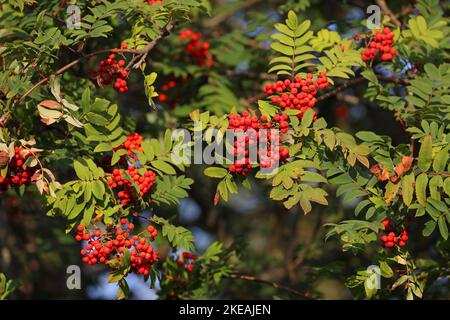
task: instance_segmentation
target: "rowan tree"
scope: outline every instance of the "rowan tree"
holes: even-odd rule
[[[448,20],[439,1],[396,2],[390,9],[384,1],[378,1],[381,20],[376,28],[367,29],[365,8],[333,1],[209,1],[191,0],[39,1],[0,1],[0,180],[2,256],[0,270],[25,285],[16,289],[17,296],[62,296],[65,288],[36,292],[31,283],[40,283],[49,260],[55,274],[70,264],[82,264],[86,273],[109,271],[108,282],[117,283],[119,300],[131,295],[127,280],[131,273],[140,276],[164,299],[285,297],[307,299],[332,297],[317,283],[332,278],[344,283],[355,298],[448,298],[449,257],[448,226],[450,222],[449,103],[450,81]],[[228,146],[234,161],[210,163],[175,162],[173,154],[188,146],[172,133],[183,127],[191,137],[202,134],[202,148],[226,142],[217,133],[233,132],[243,134]],[[180,201],[195,202],[202,214],[194,223],[182,220]],[[10,294],[17,285],[0,275],[0,299]],[[206,248],[195,240],[199,226],[214,235]],[[257,153],[258,162],[251,162],[250,147],[265,144],[270,151]],[[381,289],[374,288],[370,265],[380,268]]]

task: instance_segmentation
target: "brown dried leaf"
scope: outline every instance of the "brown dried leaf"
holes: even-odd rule
[[[37,105],[43,106],[47,108],[57,110],[61,110],[62,108],[62,107],[58,102],[51,100],[45,100],[41,102]]]
[[[53,123],[57,121],[54,119],[42,118],[41,120],[44,124],[49,125],[53,124]]]
[[[43,179],[42,173],[41,170],[37,170],[33,175],[31,178],[31,179],[32,182],[36,182],[41,179]]]
[[[414,160],[414,158],[413,157],[403,156],[402,160],[402,164],[404,168],[405,171],[409,171],[411,167]]]
[[[10,162],[10,157],[7,151],[6,150],[2,150],[1,152],[0,150],[0,166],[3,166]]]
[[[43,194],[44,189],[46,184],[42,178],[38,180],[37,179],[36,184],[35,182],[37,188],[41,195],[42,194]]]

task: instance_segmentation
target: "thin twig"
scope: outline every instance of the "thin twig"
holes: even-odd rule
[[[6,55],[2,55],[2,64],[3,72],[7,71],[6,70]]]
[[[436,175],[444,177],[450,177],[450,174],[446,173],[433,172],[427,171],[418,170],[417,172],[416,170],[416,174],[419,174],[423,173],[431,175]]]
[[[62,9],[65,3],[65,0],[62,0],[62,1],[55,15],[55,17],[57,17]]]
[[[354,85],[365,80],[365,78],[361,76],[346,82],[332,90],[324,94],[317,98],[317,102],[323,101],[324,100],[332,96],[333,96],[349,87]],[[386,82],[391,82],[397,84],[407,85],[410,83],[407,79],[395,77],[388,77],[380,76],[376,75],[378,79]]]
[[[394,13],[391,11],[387,4],[385,0],[376,0],[377,5],[378,5],[385,14],[388,15],[396,26],[399,27],[401,26],[401,23]]]
[[[246,1],[238,1],[229,5],[229,7],[223,8],[220,13],[214,16],[214,17],[203,22],[203,27],[204,27],[211,30],[221,24],[230,17],[238,11],[247,9],[254,5],[259,3],[263,1],[259,0],[248,0]]]
[[[235,76],[244,77],[250,79],[258,79],[275,81],[277,80],[277,76],[273,74],[265,73],[259,73],[247,71],[239,72],[241,71],[231,70],[229,69],[225,71],[225,72],[227,76]]]
[[[410,139],[409,150],[412,157],[414,157],[414,150],[415,144],[414,146],[415,142],[414,139],[411,137]],[[405,132],[409,134],[410,133],[405,130]]]
[[[325,93],[319,97],[315,101],[320,102],[329,98],[352,86],[365,80],[365,77],[360,76],[356,78],[345,82],[338,86],[334,89]],[[409,83],[408,79],[393,77],[377,76],[377,78],[380,80],[397,84],[408,85]],[[259,94],[251,97],[246,100],[244,104],[249,105],[259,100],[259,99],[263,99],[266,95],[264,92]]]
[[[81,61],[88,58],[105,53],[121,53],[119,52],[127,53],[131,53],[136,54],[135,58],[140,58],[139,62],[134,65],[137,69],[145,59],[149,52],[156,44],[159,40],[168,35],[168,34],[173,27],[173,22],[169,22],[162,30],[161,34],[153,40],[148,43],[142,50],[118,49],[106,49],[97,51],[83,56],[71,62],[59,69],[54,73],[42,79],[25,92],[16,103],[21,101],[30,94],[37,88],[48,81],[53,77],[62,73],[76,65]]]
[[[170,32],[173,28],[175,24],[173,23],[175,22],[169,22],[166,26],[162,28],[160,33],[156,38],[151,41],[143,48],[138,56],[139,57],[139,61],[133,65],[133,68],[138,69],[145,60],[150,50],[156,45],[158,41],[170,34]]]
[[[357,77],[357,78],[347,81],[341,85],[332,90],[328,92],[327,92],[319,97],[318,97],[316,101],[319,102],[324,100],[328,98],[333,96],[349,87],[354,85],[366,79],[363,77]]]
[[[37,88],[48,81],[53,77],[63,73],[67,70],[78,64],[78,63],[84,59],[85,59],[98,55],[106,53],[111,53],[125,52],[132,53],[136,53],[140,52],[135,50],[121,49],[104,49],[106,50],[102,50],[91,53],[83,56],[67,64],[52,74],[42,79],[30,88],[22,95],[18,101],[19,102],[21,101],[30,94]]]
[[[236,274],[231,274],[227,276],[227,278],[240,280],[249,281],[260,283],[264,284],[269,285],[277,289],[280,289],[290,293],[301,298],[305,300],[314,300],[316,299],[310,297],[306,294],[300,292],[296,290],[277,283],[257,278],[253,276]]]
[[[247,103],[250,104],[251,104],[265,97],[266,95],[265,93],[261,93],[257,95],[249,98],[247,99]]]
[[[381,76],[377,75],[377,78],[380,80],[387,82],[395,83],[396,84],[407,85],[409,84],[409,80],[408,79],[391,76],[389,77]]]
[[[298,269],[303,263],[310,250],[311,249],[313,244],[316,239],[322,225],[321,213],[322,213],[324,207],[320,207],[322,208],[318,215],[316,219],[317,219],[312,232],[311,238],[310,238],[308,243],[304,246],[303,251],[293,262],[293,269]]]

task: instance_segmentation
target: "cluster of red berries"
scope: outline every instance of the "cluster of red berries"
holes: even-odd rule
[[[368,61],[374,59],[379,52],[381,52],[381,60],[386,61],[390,61],[397,53],[396,49],[391,46],[394,44],[394,35],[392,31],[386,26],[382,31],[376,31],[375,36],[372,41],[369,42],[361,57],[363,61]]]
[[[129,156],[134,156],[136,151],[141,152],[143,152],[141,145],[144,137],[137,133],[133,133],[128,135],[126,140],[123,144],[113,150],[116,151],[120,149],[125,149],[127,152]]]
[[[266,145],[268,149],[262,154],[259,147],[257,153],[261,168],[273,168],[276,164],[284,162],[289,155],[289,150],[279,145],[282,138],[278,131],[273,132],[271,129],[278,128],[275,124],[268,121],[267,116],[262,116],[258,119],[257,115],[250,115],[246,110],[241,114],[228,114],[229,122],[228,129],[238,133],[233,146],[233,156],[237,156],[233,165],[229,166],[229,171],[238,173],[245,176],[252,168],[252,163],[250,162],[249,149],[251,147],[257,148],[259,141],[259,146]],[[282,130],[286,133],[288,125],[287,115],[283,114],[277,117]],[[265,134],[261,134],[261,129],[266,129]],[[277,146],[271,151],[273,143]]]
[[[113,88],[123,93],[128,91],[127,83],[126,79],[129,73],[124,69],[125,64],[125,60],[116,60],[116,54],[110,54],[107,59],[101,61],[97,72],[91,73],[91,76],[95,77],[100,85],[104,84],[108,85],[114,82]],[[127,47],[126,43],[122,43],[121,49],[126,49]]]
[[[288,115],[283,113],[278,113],[280,114],[277,114],[272,118],[274,122],[278,123],[280,128],[281,133],[287,133],[289,126],[289,124],[288,119],[289,119]],[[261,118],[262,121],[267,121],[267,117],[263,116]]]
[[[127,163],[127,159],[131,162],[129,163],[134,163],[138,161],[137,157],[136,152],[143,152],[143,148],[142,148],[141,144],[144,138],[140,134],[136,133],[132,133],[127,136],[127,138],[124,143],[123,143],[119,146],[118,147],[113,149],[113,151],[117,151],[118,150],[123,149],[127,151],[127,155],[123,155],[119,160],[119,164],[123,165]]]
[[[9,162],[7,171],[5,177],[0,176],[0,193],[9,189],[12,187],[30,184],[32,180],[32,177],[36,169],[28,167],[23,167],[26,160],[33,154],[29,150],[24,148],[18,147],[14,147],[14,155]]]
[[[147,227],[148,236],[146,237],[135,235],[131,236],[131,233],[134,228],[134,224],[128,223],[128,219],[122,218],[120,222],[121,226],[109,231],[104,231],[97,228],[91,231],[87,230],[81,224],[77,228],[77,234],[74,238],[78,241],[88,241],[84,249],[81,249],[82,261],[92,265],[101,263],[107,265],[112,260],[120,261],[125,250],[130,250],[131,255],[130,259],[131,271],[147,276],[153,264],[158,258],[158,251],[155,251],[151,243],[158,234],[156,229],[152,226]]]
[[[143,174],[139,174],[139,169],[132,166],[128,166],[127,170],[114,169],[112,172],[112,176],[107,180],[108,185],[113,189],[119,189],[117,195],[122,205],[127,205],[131,203],[136,201],[137,197],[136,191],[131,182],[127,176],[128,175],[139,189],[139,193],[142,198],[149,192],[153,185],[156,177],[156,175],[153,171],[149,170]]]
[[[280,80],[274,83],[269,83],[264,86],[263,91],[269,96],[271,96],[271,101],[286,110],[293,109],[300,110],[299,117],[302,117],[304,113],[315,105],[316,101],[315,97],[318,89],[324,90],[329,84],[327,76],[325,72],[321,72],[315,81],[313,80],[314,76],[311,74],[307,74],[305,79],[299,76],[294,79],[294,81],[287,79],[283,81]]]
[[[139,173],[144,169],[138,169],[141,167],[136,152],[143,152],[143,149],[141,145],[143,138],[139,133],[131,133],[127,138],[125,142],[113,150],[116,151],[122,149],[127,151],[127,155],[122,156],[118,164],[125,164],[128,160],[128,165],[126,169],[120,169],[116,168],[111,171],[111,176],[107,181],[108,185],[113,189],[116,189],[119,200],[122,205],[127,205],[136,201],[139,194],[142,198],[149,192],[153,185],[157,174],[150,170]],[[138,187],[139,192],[135,189],[134,185]]]
[[[165,0],[146,0],[149,5],[150,3],[150,5],[163,2]]]
[[[384,246],[388,248],[392,248],[393,247],[397,244],[401,247],[402,247],[406,246],[408,239],[408,234],[405,228],[401,230],[399,235],[397,236],[395,232],[391,231],[392,228],[390,219],[384,219],[382,222],[385,228],[384,231],[387,233],[381,236],[381,242],[382,240]]]
[[[179,35],[180,40],[184,41],[185,40],[189,40],[185,47],[185,51],[194,62],[196,64],[200,66],[204,66],[211,67],[214,63],[212,56],[209,51],[210,46],[209,42],[202,40],[202,34],[193,32],[191,29],[186,29],[181,31]]]
[[[178,86],[177,91],[172,91],[178,85],[186,83],[189,79],[186,77],[170,77],[167,81],[161,85],[161,93],[159,93],[158,100],[162,103],[168,104],[170,109],[174,109],[177,104],[180,103],[181,97],[183,95],[180,91]]]
[[[165,84],[164,83],[161,87],[161,91],[167,91],[172,88],[173,88],[176,86],[176,82],[173,80],[171,80]],[[160,93],[158,97],[159,101],[162,102],[166,102],[169,100],[169,96],[168,95],[164,93]]]
[[[180,259],[177,260],[177,264],[180,266],[184,267],[186,271],[191,272],[194,268],[194,262],[197,258],[197,256],[193,254],[187,252],[183,252],[185,253],[182,253]]]

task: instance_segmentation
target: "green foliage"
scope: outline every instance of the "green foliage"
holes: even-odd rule
[[[276,41],[271,44],[271,48],[276,52],[278,56],[270,61],[271,68],[270,68],[269,72],[275,72],[276,70],[277,75],[289,75],[292,79],[298,74],[300,74],[300,70],[313,65],[306,60],[316,58],[312,54],[313,48],[307,44],[313,36],[313,32],[309,30],[311,23],[308,19],[300,23],[296,14],[292,11],[290,11],[284,25],[280,23],[274,25],[274,27],[280,32],[273,35],[272,39]]]
[[[156,205],[160,205],[163,203],[168,205],[179,204],[179,199],[187,197],[188,195],[187,191],[194,182],[192,179],[181,176],[176,177],[172,176],[164,176],[162,177],[158,177],[156,183],[156,190],[152,194],[152,200]]]
[[[169,221],[163,218],[157,216],[153,216],[151,220],[161,226],[162,230],[162,236],[167,238],[167,239],[173,247],[180,250],[184,250],[189,252],[194,250],[194,239],[192,233],[187,229],[183,227],[179,226],[175,226],[169,223]]]
[[[351,67],[360,66],[362,62],[358,51],[353,48],[353,43],[349,40],[342,40],[337,32],[331,32],[327,30],[320,30],[315,37],[313,31],[309,30],[311,22],[308,20],[301,22],[293,11],[289,11],[285,24],[277,23],[275,27],[279,33],[275,33],[272,37],[274,41],[270,47],[276,52],[278,56],[270,61],[272,66],[269,72],[275,72],[279,75],[288,75],[292,78],[298,75],[305,76],[303,70],[309,67],[315,66],[318,72],[327,72],[328,77],[350,78],[348,77],[355,75]],[[321,53],[320,57],[316,57],[314,50]],[[321,64],[315,64],[316,59]]]
[[[19,283],[15,281],[11,280],[7,280],[7,279],[5,275],[6,274],[0,273],[0,300],[4,300],[13,292],[14,292],[19,285]]]
[[[243,187],[263,192],[272,202],[261,205],[267,210],[312,213],[320,211],[318,223],[327,226],[326,240],[340,242],[343,250],[380,267],[383,284],[382,290],[376,291],[369,286],[371,274],[360,265],[345,283],[357,297],[380,298],[403,294],[409,299],[426,297],[429,282],[447,271],[450,212],[450,109],[449,25],[439,0],[419,1],[393,32],[397,54],[392,61],[373,60],[364,64],[360,56],[373,34],[367,32],[360,41],[345,36],[349,23],[339,24],[339,32],[323,28],[326,22],[308,14],[320,7],[313,1],[287,1],[276,9],[288,13],[284,23],[269,15],[273,8],[266,2],[172,0],[150,5],[141,0],[77,1],[82,14],[81,28],[66,28],[59,1],[22,1],[4,1],[0,5],[0,171],[2,178],[8,173],[16,145],[33,153],[19,167],[32,169],[31,188],[17,187],[20,198],[26,192],[39,191],[51,217],[64,217],[67,234],[77,225],[115,229],[123,217],[138,220],[142,211],[152,212],[148,221],[161,229],[157,240],[161,254],[146,278],[161,285],[158,295],[169,298],[202,299],[229,293],[223,284],[239,270],[257,270],[276,277],[285,265],[289,275],[280,279],[310,289],[319,269],[305,264],[299,281],[296,273],[305,258],[318,257],[317,243],[302,243],[294,232],[281,243],[293,246],[263,254],[265,259],[241,261],[238,241],[227,248],[223,243],[231,243],[223,236],[232,228],[213,221],[225,210],[229,219],[235,208],[224,202],[218,209],[203,205],[209,210],[205,225],[221,230],[218,239],[191,261],[193,268],[189,272],[176,257],[183,253],[196,253],[193,233],[186,227],[172,224],[166,213],[175,211],[181,199],[189,197],[190,188],[205,188],[206,184],[196,170],[172,157],[183,146],[181,139],[172,141],[172,128],[187,127],[191,133],[204,133],[204,144],[212,145],[215,129],[224,134],[228,127],[228,114],[237,113],[244,106],[251,115],[265,115],[271,122],[276,114],[286,113],[290,128],[283,136],[282,144],[289,150],[289,158],[273,172],[266,174],[255,164],[249,178],[230,172],[227,162],[202,167],[203,176],[216,179],[215,197],[210,202],[227,201]],[[326,92],[319,91],[316,106],[319,111],[282,109],[267,99],[261,100],[262,82],[304,76],[307,71],[315,76],[324,71],[333,87]],[[343,96],[357,101],[355,107],[373,112],[372,108],[382,108],[398,122],[406,134],[399,139],[367,130],[365,118],[354,125],[363,130],[353,133],[348,126],[332,127],[320,115],[328,116],[326,109],[348,101]],[[117,95],[110,87],[96,88],[90,72],[97,69],[98,61],[113,52],[124,59],[130,91],[127,97]],[[125,168],[129,165],[137,167],[140,175],[149,170],[157,174],[149,194],[142,193],[132,176],[125,175],[137,197],[132,206],[124,205],[108,182],[114,168]],[[215,64],[207,67],[192,62],[176,32],[185,27],[202,29]],[[111,259],[109,282],[119,283],[118,299],[128,298],[131,292],[125,278],[131,271],[131,249],[125,249],[119,260]],[[379,239],[387,230],[382,222],[386,219],[392,221],[394,232],[411,231],[409,245],[381,248]],[[167,94],[181,100],[180,105],[171,110],[159,100],[161,85],[165,80],[187,78],[186,83]],[[434,248],[433,254],[440,257],[427,263],[415,256],[422,240]],[[139,150],[127,150],[123,144],[136,128],[145,135]],[[5,299],[17,286],[0,273],[0,299]],[[250,27],[220,26],[227,17],[251,23]],[[262,218],[265,234],[273,232],[266,216]],[[252,235],[252,230],[238,218],[243,234]],[[115,49],[123,40],[127,45],[127,50]],[[309,20],[299,17],[294,11],[304,11]],[[285,260],[278,259],[279,252],[286,252]],[[336,103],[321,102],[336,96]],[[9,197],[13,191],[3,190],[3,184],[1,192]],[[210,18],[202,16],[203,12],[215,14]],[[139,219],[136,228],[144,227]],[[270,59],[268,75],[266,59]],[[58,183],[55,175],[65,183]],[[192,18],[193,26],[186,25]]]
[[[109,33],[113,30],[113,26],[108,22],[108,18],[117,14],[122,11],[128,8],[127,1],[118,1],[112,2],[104,1],[104,2],[93,7],[89,7],[90,14],[84,15],[83,20],[79,29],[69,29],[68,36],[76,42],[81,41],[85,41],[91,38],[97,38],[102,37],[107,38]]]
[[[118,111],[118,105],[110,105],[109,101],[97,98],[92,104],[90,90],[86,89],[83,93],[82,98],[82,105],[84,116],[86,123],[84,126],[84,135],[76,132],[75,137],[83,141],[87,141],[92,143],[95,145],[94,152],[106,152],[118,147],[125,141],[124,130],[121,126],[121,117]]]
[[[68,226],[65,232],[69,232],[76,224],[80,223],[85,226],[88,226],[93,218],[101,218],[106,223],[112,223],[114,215],[119,212],[119,206],[113,204],[114,200],[113,196],[108,192],[104,180],[105,174],[103,169],[98,167],[92,159],[86,158],[85,159],[75,160],[73,164],[74,170],[79,180],[74,180],[67,183],[61,189],[56,192],[56,197],[47,196],[48,203],[51,207],[47,214],[50,216],[60,215],[65,217],[68,221]]]
[[[212,84],[206,84],[199,88],[199,98],[201,98],[201,103],[205,108],[207,110],[214,114],[218,115],[222,115],[232,108],[238,106],[239,102],[233,92],[224,84],[219,82]]]

